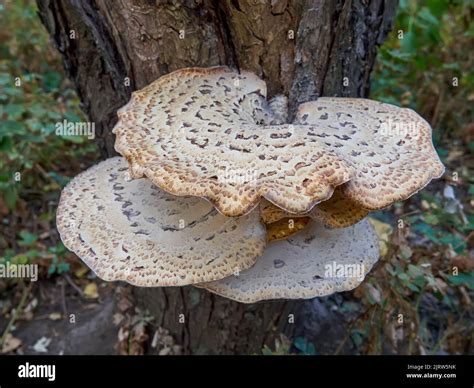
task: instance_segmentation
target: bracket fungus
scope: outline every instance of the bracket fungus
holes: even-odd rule
[[[350,227],[339,229],[328,229],[314,221],[300,233],[286,240],[276,242],[270,245],[262,256],[253,267],[235,276],[228,277],[222,280],[204,284],[196,285],[222,296],[244,303],[253,303],[258,301],[278,298],[283,299],[304,299],[327,295],[332,293],[350,290],[358,286],[379,258],[378,238],[368,220],[364,220]]]
[[[77,254],[97,275],[105,280],[123,280],[138,286],[179,286],[220,279],[253,265],[266,247],[266,229],[258,221],[259,214],[255,212],[240,218],[223,217],[208,202],[196,197],[176,197],[164,192],[147,180],[127,180],[128,168],[126,161],[120,157],[113,157],[76,176],[63,191],[57,213],[57,227],[65,246]]]
[[[260,202],[262,197],[290,213],[304,213],[310,211],[314,205],[331,197],[336,186],[348,182],[343,191],[345,195],[366,209],[373,210],[385,207],[398,200],[403,200],[422,188],[433,178],[438,177],[445,171],[432,144],[430,126],[412,110],[365,99],[337,98],[323,98],[300,105],[294,124],[268,124],[273,116],[278,123],[277,115],[266,101],[266,83],[249,72],[237,73],[225,67],[206,68],[195,68],[179,70],[164,76],[132,95],[130,102],[118,111],[119,120],[114,129],[116,136],[115,150],[127,158],[133,178],[147,177],[160,187],[173,195],[191,195],[208,198],[225,216],[239,216],[247,213]]]
[[[164,76],[133,94],[130,102],[118,111],[119,120],[113,131],[116,136],[115,148],[123,156],[105,160],[74,178],[63,191],[57,214],[58,229],[66,247],[73,251],[104,280],[124,280],[135,285],[152,287],[193,285],[241,302],[249,303],[269,299],[310,298],[355,288],[361,281],[379,257],[377,238],[366,217],[369,211],[384,208],[419,191],[433,179],[441,176],[444,170],[432,143],[430,125],[412,110],[365,99],[323,97],[300,105],[293,122],[289,124],[287,97],[277,96],[267,102],[265,82],[250,72],[237,72],[225,67],[181,69]],[[360,268],[358,272],[341,276],[337,275],[339,266],[344,269]]]

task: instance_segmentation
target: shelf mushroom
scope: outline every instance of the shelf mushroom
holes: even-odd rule
[[[379,249],[377,235],[367,219],[350,227],[341,229],[328,229],[314,221],[300,233],[286,240],[276,242],[270,245],[262,256],[253,267],[241,273],[237,276],[231,276],[219,281],[197,285],[219,295],[244,303],[251,303],[271,299],[301,299],[312,298],[349,290],[358,286],[379,258]]]
[[[119,120],[113,131],[116,136],[115,148],[125,158],[115,157],[98,164],[74,178],[63,191],[57,213],[57,226],[65,246],[74,252],[103,280],[123,280],[135,285],[152,287],[193,285],[244,303],[281,298],[310,298],[357,287],[379,257],[377,238],[366,217],[369,211],[384,208],[415,193],[445,171],[432,144],[430,125],[412,110],[365,99],[322,98],[299,105],[293,124],[288,122],[286,97],[278,96],[267,102],[265,82],[250,72],[236,72],[226,67],[180,69],[133,93],[130,102],[118,111]]]
[[[180,286],[221,279],[248,268],[262,255],[266,245],[266,234],[264,226],[260,224],[258,211],[239,218],[222,217],[207,201],[194,197],[176,197],[164,192],[146,180],[127,180],[128,168],[126,161],[120,157],[114,157],[98,164],[75,177],[62,192],[57,214],[57,228],[66,247],[78,255],[98,276],[107,281],[122,280],[138,286]]]
[[[179,70],[166,75],[139,91],[133,93],[130,102],[118,111],[119,120],[113,131],[116,136],[115,149],[128,160],[133,178],[146,177],[162,189],[174,195],[189,195],[207,198],[225,216],[240,216],[246,214],[259,204],[260,199],[264,197],[283,209],[295,213],[308,212],[316,203],[330,198],[335,187],[349,180],[354,172],[347,162],[320,142],[309,143],[306,133],[310,126],[301,125],[298,131],[293,124],[267,125],[276,115],[266,102],[266,83],[249,72],[237,73],[225,67],[197,68]]]
[[[347,183],[342,189],[343,195],[368,210],[383,208],[398,200],[403,200],[422,188],[432,179],[441,176],[445,170],[432,145],[430,125],[412,110],[366,99],[342,98],[323,98],[300,105],[294,123],[270,124],[278,115],[267,102],[265,82],[249,72],[238,73],[225,67],[182,69],[163,76],[140,91],[133,93],[130,102],[118,111],[119,120],[114,129],[116,136],[115,149],[129,161],[132,177],[137,178],[146,177],[171,194],[200,196],[209,199],[221,213],[227,216],[238,216],[248,213],[264,198],[285,211],[296,214],[307,213],[318,203],[329,199],[337,186]]]

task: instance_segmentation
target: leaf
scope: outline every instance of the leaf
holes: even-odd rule
[[[56,321],[56,320],[60,320],[62,318],[62,314],[58,312],[54,312],[50,314],[49,314],[48,318],[51,320]]]
[[[88,284],[87,284],[85,288],[84,289],[84,295],[88,298],[92,299],[96,299],[99,297],[97,285],[97,284],[92,282]]]
[[[375,287],[372,285],[367,283],[365,286],[367,299],[371,305],[378,304],[380,304],[381,300],[381,294],[379,290]]]
[[[66,262],[59,262],[57,265],[57,271],[59,274],[68,272],[70,269],[70,264]]]
[[[19,232],[19,236],[21,237],[21,241],[20,241],[17,243],[21,246],[29,246],[33,244],[37,241],[37,236],[27,231],[24,230]]]
[[[437,225],[439,224],[439,220],[437,216],[438,215],[436,215],[432,213],[427,213],[429,214],[425,214],[423,217],[426,223],[432,225]]]
[[[8,353],[13,351],[22,345],[22,341],[19,339],[15,337],[10,333],[9,332],[5,338],[5,339],[1,349],[1,353]]]
[[[9,119],[16,119],[20,118],[25,111],[24,105],[20,104],[7,104],[3,109],[5,114],[7,114]]]
[[[407,54],[413,54],[416,52],[418,45],[416,35],[413,31],[410,31],[406,33],[401,41],[401,49]]]
[[[3,195],[4,200],[6,205],[9,210],[13,210],[15,207],[18,197],[17,189],[13,186],[9,186],[5,191]]]
[[[52,91],[59,89],[61,82],[61,74],[55,71],[48,71],[44,73],[43,78],[43,85],[44,87],[47,92]]]
[[[307,355],[315,355],[316,353],[315,348],[313,343],[309,342],[307,338],[302,337],[299,337],[295,338],[294,343],[293,345],[304,354]]]
[[[41,353],[47,353],[48,351],[48,346],[50,345],[51,341],[51,339],[46,337],[41,337],[35,344],[32,349],[36,352]]]
[[[467,286],[469,289],[474,290],[474,272],[469,272],[471,273],[461,273],[457,275],[448,275],[448,279],[452,285],[458,286],[463,285]]]
[[[88,272],[89,270],[89,268],[83,265],[81,265],[81,267],[77,270],[74,272],[75,276],[79,279],[83,278]]]
[[[356,347],[357,348],[358,348],[362,345],[364,336],[362,332],[357,330],[355,330],[351,335],[351,339]]]
[[[26,134],[26,130],[23,125],[19,122],[10,120],[0,120],[0,136],[18,134]]]
[[[388,251],[388,247],[389,235],[390,235],[392,231],[392,227],[388,224],[371,217],[369,217],[369,220],[374,228],[379,238],[380,254],[382,256],[386,255]]]
[[[438,26],[439,25],[439,21],[431,12],[428,8],[424,8],[418,13],[418,17],[428,23],[434,26]]]

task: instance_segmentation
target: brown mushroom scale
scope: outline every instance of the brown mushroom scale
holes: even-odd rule
[[[63,191],[57,213],[57,226],[65,246],[74,252],[103,280],[124,280],[139,286],[181,286],[191,284],[244,303],[281,298],[309,298],[351,289],[359,284],[378,258],[377,237],[366,217],[369,211],[386,207],[415,193],[445,171],[432,144],[430,126],[414,111],[366,99],[322,98],[299,105],[293,124],[287,121],[287,99],[280,95],[267,102],[265,82],[250,72],[236,72],[225,67],[180,69],[133,93],[130,102],[118,111],[119,120],[113,131],[116,136],[115,149],[125,157],[110,158],[75,177]],[[343,276],[333,274],[341,266]]]

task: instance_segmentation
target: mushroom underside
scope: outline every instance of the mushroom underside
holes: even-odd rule
[[[291,219],[301,217],[309,217],[322,223],[331,228],[342,228],[350,226],[358,222],[367,216],[369,211],[350,199],[343,196],[343,185],[335,189],[331,198],[316,205],[309,213],[301,214],[295,214],[287,212],[268,201],[264,200],[260,202],[260,210],[262,221],[266,224],[270,224],[275,223],[283,219]]]

